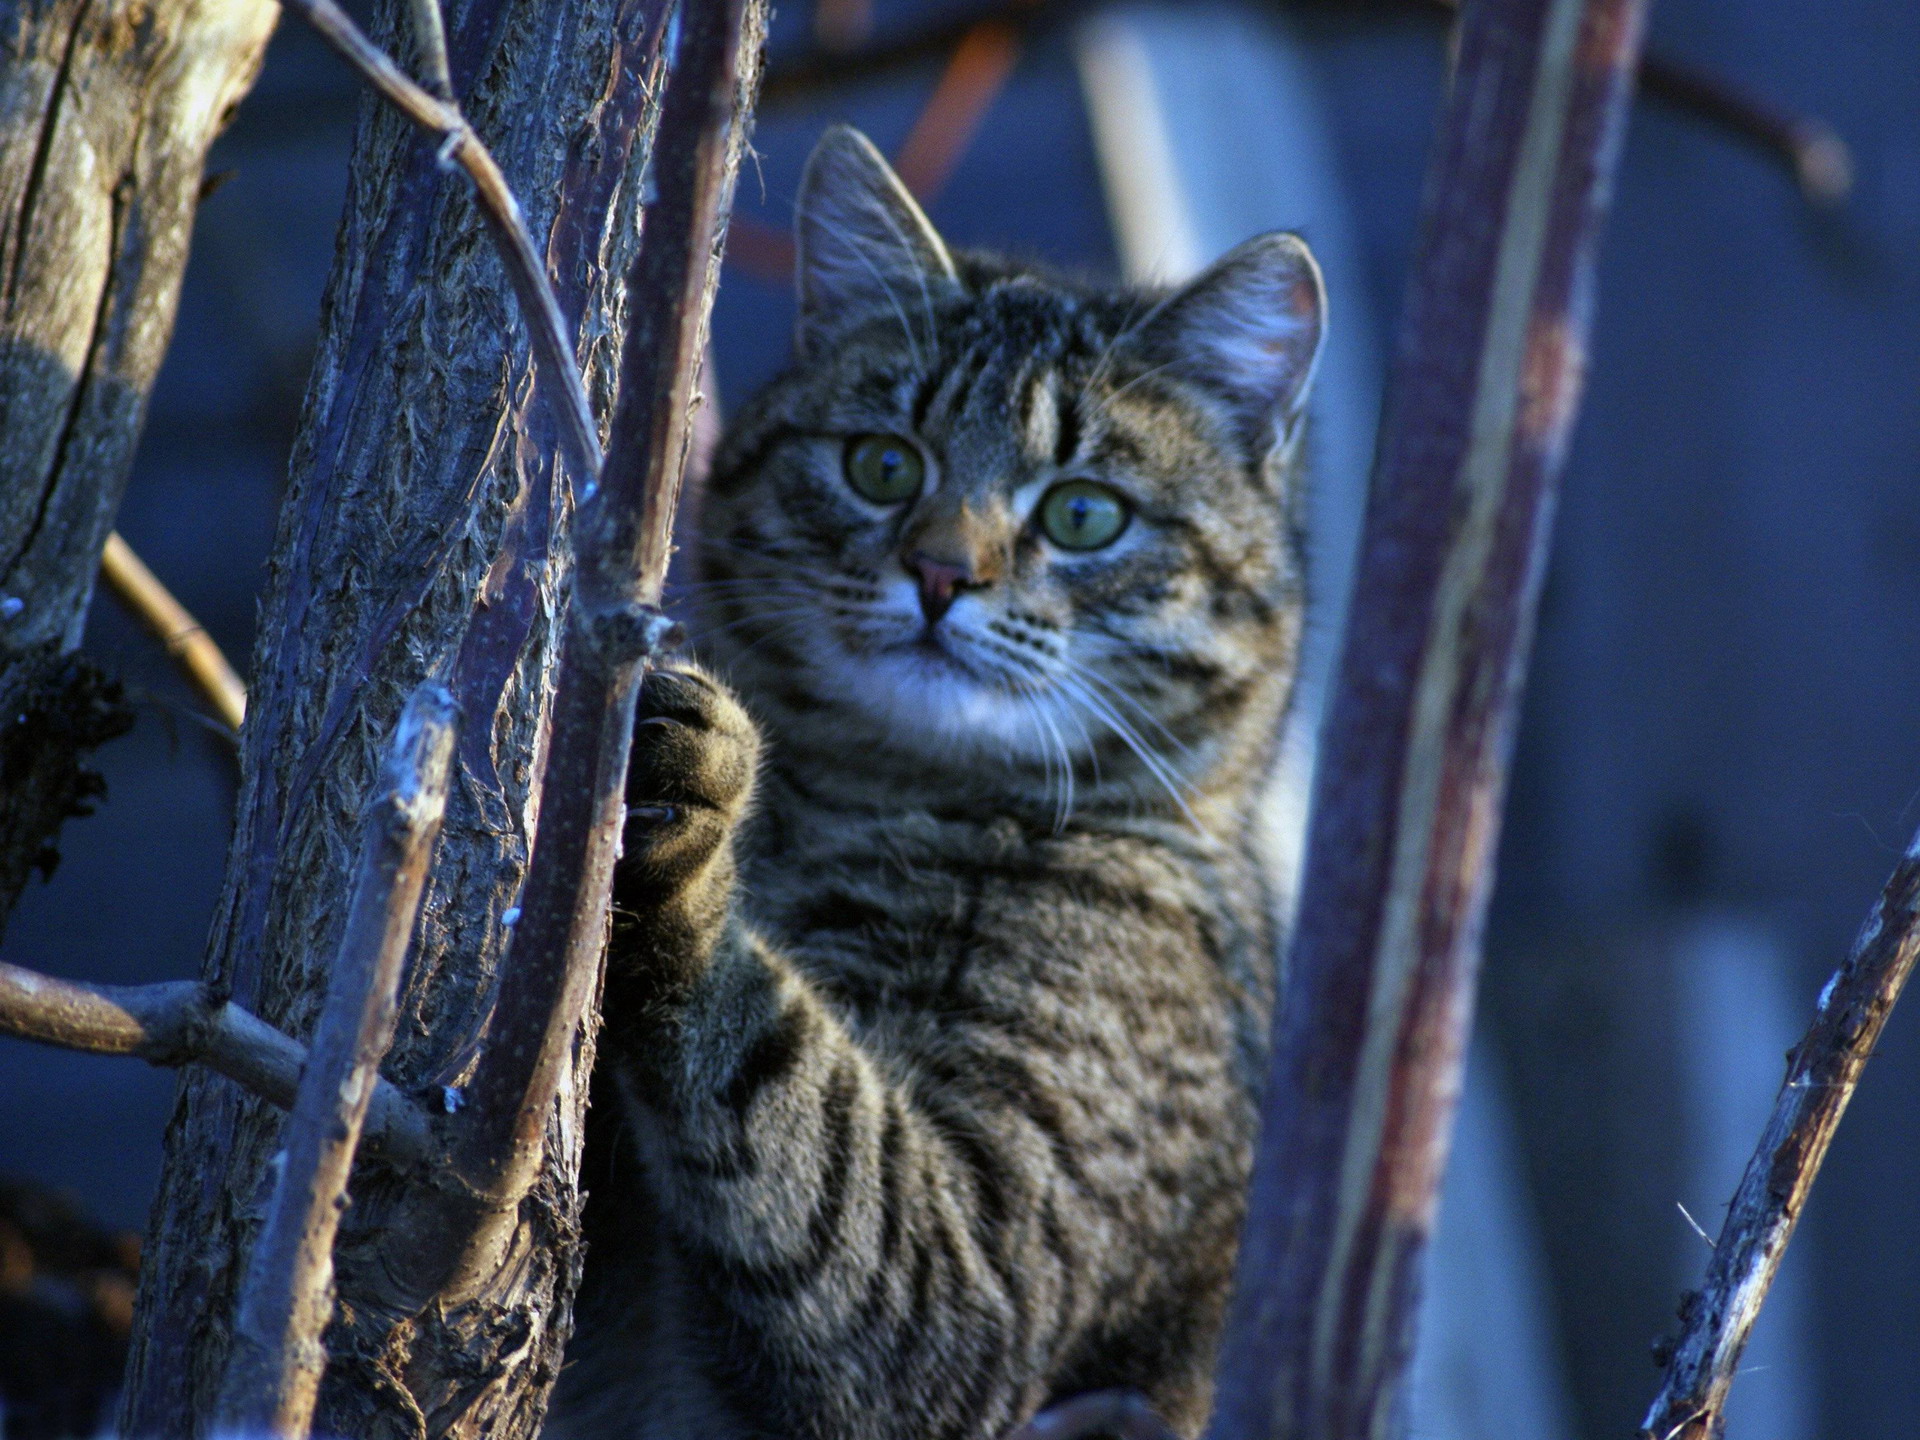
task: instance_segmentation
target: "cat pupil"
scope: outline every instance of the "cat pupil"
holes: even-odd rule
[[[1126,528],[1130,517],[1129,507],[1114,491],[1094,482],[1076,479],[1055,488],[1043,503],[1040,518],[1042,528],[1053,543],[1065,549],[1082,551],[1100,549],[1114,542]]]
[[[874,503],[891,505],[907,499],[918,491],[922,477],[919,455],[897,437],[877,434],[854,437],[848,444],[845,461],[847,479],[855,491]]]

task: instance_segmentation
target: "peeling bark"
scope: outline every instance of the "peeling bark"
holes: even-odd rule
[[[57,826],[98,786],[80,764],[85,751],[124,729],[129,719],[113,688],[74,655],[104,544],[128,478],[147,398],[171,331],[207,148],[256,75],[277,11],[259,0],[0,0],[0,721],[0,919],[10,909],[32,867],[49,865]]]

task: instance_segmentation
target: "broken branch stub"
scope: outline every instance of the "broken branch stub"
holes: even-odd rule
[[[136,1057],[165,1068],[200,1063],[281,1109],[292,1107],[307,1056],[306,1048],[230,1001],[218,1001],[202,983],[183,981],[126,987],[100,986],[56,978],[0,961],[0,1033],[81,1052]],[[366,1147],[394,1166],[412,1166],[433,1157],[434,1143],[427,1116],[384,1079],[374,1085],[364,1131]]]
[[[395,727],[380,787],[369,807],[360,849],[359,870],[341,943],[283,1141],[268,1217],[250,1256],[219,1406],[218,1429],[225,1433],[306,1440],[325,1359],[322,1337],[334,1310],[333,1249],[356,1151],[380,1066],[393,1039],[401,973],[445,807],[456,715],[451,695],[431,681],[416,691]]]

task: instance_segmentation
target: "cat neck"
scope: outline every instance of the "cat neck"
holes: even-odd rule
[[[831,712],[788,713],[773,697],[748,697],[767,741],[766,779],[794,803],[877,818],[919,811],[954,821],[994,825],[1010,821],[1038,835],[1101,832],[1187,837],[1195,842],[1237,842],[1272,760],[1266,743],[1235,744],[1233,735],[1217,736],[1200,756],[1189,753],[1178,771],[1163,765],[1157,773],[1122,750],[1095,763],[1082,755],[1068,787],[1059,769],[1013,760],[991,751],[910,747],[863,729],[857,717]]]

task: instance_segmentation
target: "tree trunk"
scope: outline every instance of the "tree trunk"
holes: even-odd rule
[[[86,751],[126,727],[115,689],[74,654],[105,542],[127,482],[148,394],[170,336],[207,149],[258,72],[276,10],[263,0],[0,0],[0,717],[0,922],[34,866],[50,867],[54,834],[98,784],[80,765]]]
[[[349,198],[323,312],[323,331],[273,558],[246,731],[236,834],[205,970],[209,982],[292,1035],[310,1032],[337,944],[356,831],[384,741],[407,694],[430,672],[444,680],[461,706],[454,782],[385,1074],[442,1110],[457,1110],[483,1038],[527,862],[566,586],[567,484],[551,463],[551,425],[536,398],[514,295],[463,181],[436,166],[435,141],[368,101],[356,134]],[[533,1436],[567,1335],[578,1262],[576,1161],[593,1037],[583,1032],[547,1128],[546,1161],[497,1270],[452,1289],[438,1259],[382,1239],[419,1233],[419,1201],[436,1177],[360,1170],[337,1253],[339,1296],[315,1432],[357,1436]],[[626,318],[619,288],[637,238],[642,184],[662,86],[669,0],[466,0],[447,15],[455,91],[528,211],[603,417]],[[128,1435],[182,1437],[203,1431],[215,1406],[239,1287],[282,1117],[215,1075],[184,1078],[152,1220],[122,1426]],[[382,0],[376,37],[404,36],[405,3]],[[405,64],[414,53],[404,37],[388,47]]]

